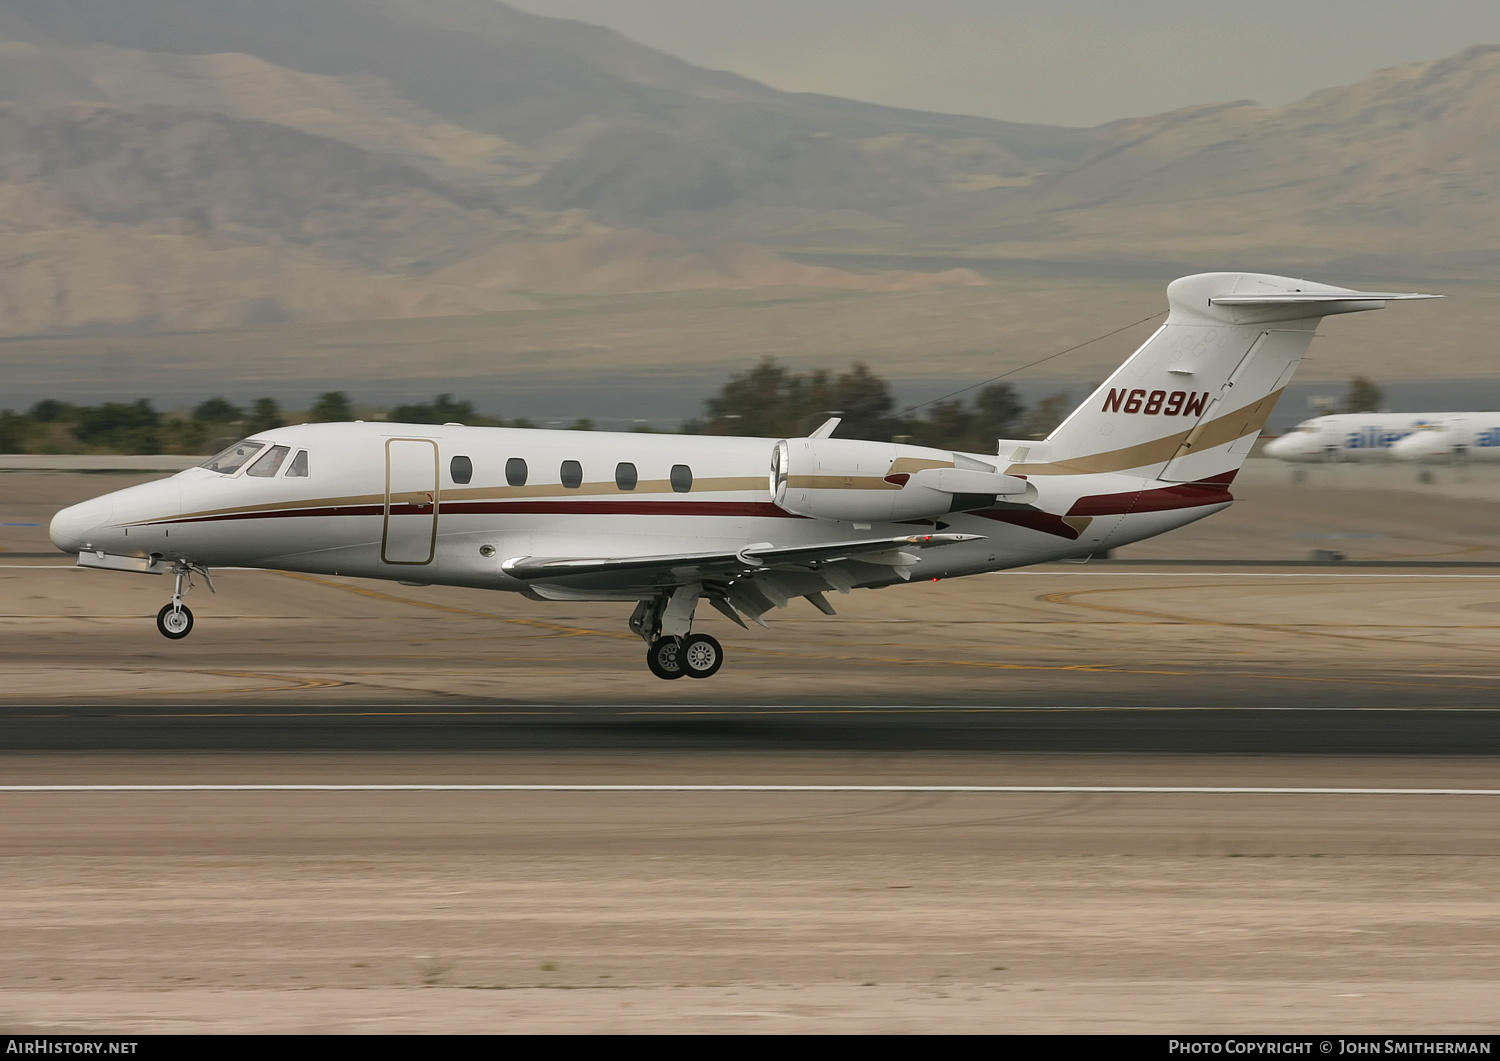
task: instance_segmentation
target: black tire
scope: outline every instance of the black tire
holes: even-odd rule
[[[173,640],[184,638],[191,632],[193,625],[193,617],[191,611],[184,605],[174,609],[173,605],[169,603],[158,612],[156,619],[157,628],[162,635]]]
[[[652,643],[647,650],[647,666],[654,675],[664,680],[674,680],[683,676],[685,672],[679,662],[681,643],[677,637],[664,637]]]
[[[722,647],[716,639],[708,635],[698,634],[690,636],[683,641],[678,653],[681,668],[688,676],[696,678],[707,678],[715,674],[721,668],[724,658]]]

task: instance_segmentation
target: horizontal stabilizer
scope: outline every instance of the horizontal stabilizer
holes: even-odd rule
[[[1315,304],[1320,303],[1407,300],[1419,300],[1445,297],[1437,294],[1364,292],[1351,290],[1338,292],[1278,292],[1239,294],[1212,297],[1208,300],[1213,305],[1240,306]]]

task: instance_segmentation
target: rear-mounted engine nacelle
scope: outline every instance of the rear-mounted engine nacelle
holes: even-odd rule
[[[800,438],[779,441],[772,460],[771,487],[777,505],[794,514],[833,521],[872,523],[937,517],[950,512],[989,508],[999,496],[1017,503],[1035,498],[1036,490],[1023,479],[996,472],[993,467],[957,454],[919,447],[869,441],[820,438]]]

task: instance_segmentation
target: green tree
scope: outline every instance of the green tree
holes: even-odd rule
[[[354,412],[347,393],[342,391],[322,393],[308,414],[310,422],[340,422],[354,420]]]
[[[1019,438],[1045,439],[1066,417],[1072,410],[1072,403],[1067,393],[1061,392],[1040,399],[1028,412],[1022,422]]]
[[[199,423],[225,424],[243,419],[244,413],[240,408],[221,397],[214,397],[203,402],[195,408],[191,418]]]
[[[784,425],[795,415],[790,408],[791,375],[786,368],[767,358],[746,373],[734,376],[713,396],[706,401],[705,421],[690,421],[684,425],[685,433],[727,435],[774,436],[785,434]]]
[[[805,430],[812,430],[827,415],[838,415],[843,418],[837,432],[841,437],[887,441],[900,430],[900,423],[894,414],[895,402],[887,381],[875,375],[863,363],[854,363],[849,371],[840,375],[833,382],[825,398],[822,394],[808,395],[812,400],[804,415]]]
[[[68,420],[74,415],[75,410],[73,406],[53,399],[46,399],[35,404],[28,414],[32,420],[41,423],[50,423]]]
[[[442,424],[449,423],[473,423],[476,419],[474,407],[471,402],[454,400],[451,394],[439,394],[432,402],[397,406],[390,412],[389,420],[400,423]]]
[[[805,435],[833,415],[843,418],[837,433],[842,437],[888,440],[901,425],[893,413],[894,403],[888,383],[859,362],[835,378],[823,369],[800,375],[768,358],[748,372],[734,376],[706,402],[704,419],[684,423],[684,433],[769,437]]]
[[[975,397],[975,449],[991,450],[996,446],[998,439],[1015,437],[1015,432],[1019,430],[1027,408],[1011,384],[995,383],[983,387]]]
[[[73,431],[78,440],[88,448],[120,453],[153,454],[161,451],[160,425],[161,417],[145,398],[133,403],[104,403],[99,406],[81,408],[77,410]]]
[[[273,398],[263,397],[255,400],[245,426],[247,434],[254,434],[284,426],[285,422],[278,403]]]
[[[0,411],[0,453],[23,453],[27,451],[26,445],[32,423],[30,417],[23,414],[17,414],[8,409]]]
[[[173,416],[164,418],[161,423],[159,436],[162,447],[168,452],[182,454],[206,454],[222,447],[218,443],[231,441],[214,433],[215,427],[222,431],[222,425]]]
[[[1351,377],[1346,393],[1342,411],[1346,413],[1373,412],[1379,410],[1385,396],[1383,389],[1364,376],[1356,375]]]
[[[929,406],[926,415],[904,419],[902,432],[916,444],[981,453],[994,452],[999,438],[1012,437],[1020,428],[1026,407],[1010,384],[998,383],[981,388],[971,406],[962,399],[936,402]]]

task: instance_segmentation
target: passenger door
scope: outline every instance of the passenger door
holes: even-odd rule
[[[387,564],[422,565],[430,563],[434,555],[439,504],[438,451],[436,442],[426,439],[398,439],[386,441],[386,486],[381,558]]]

